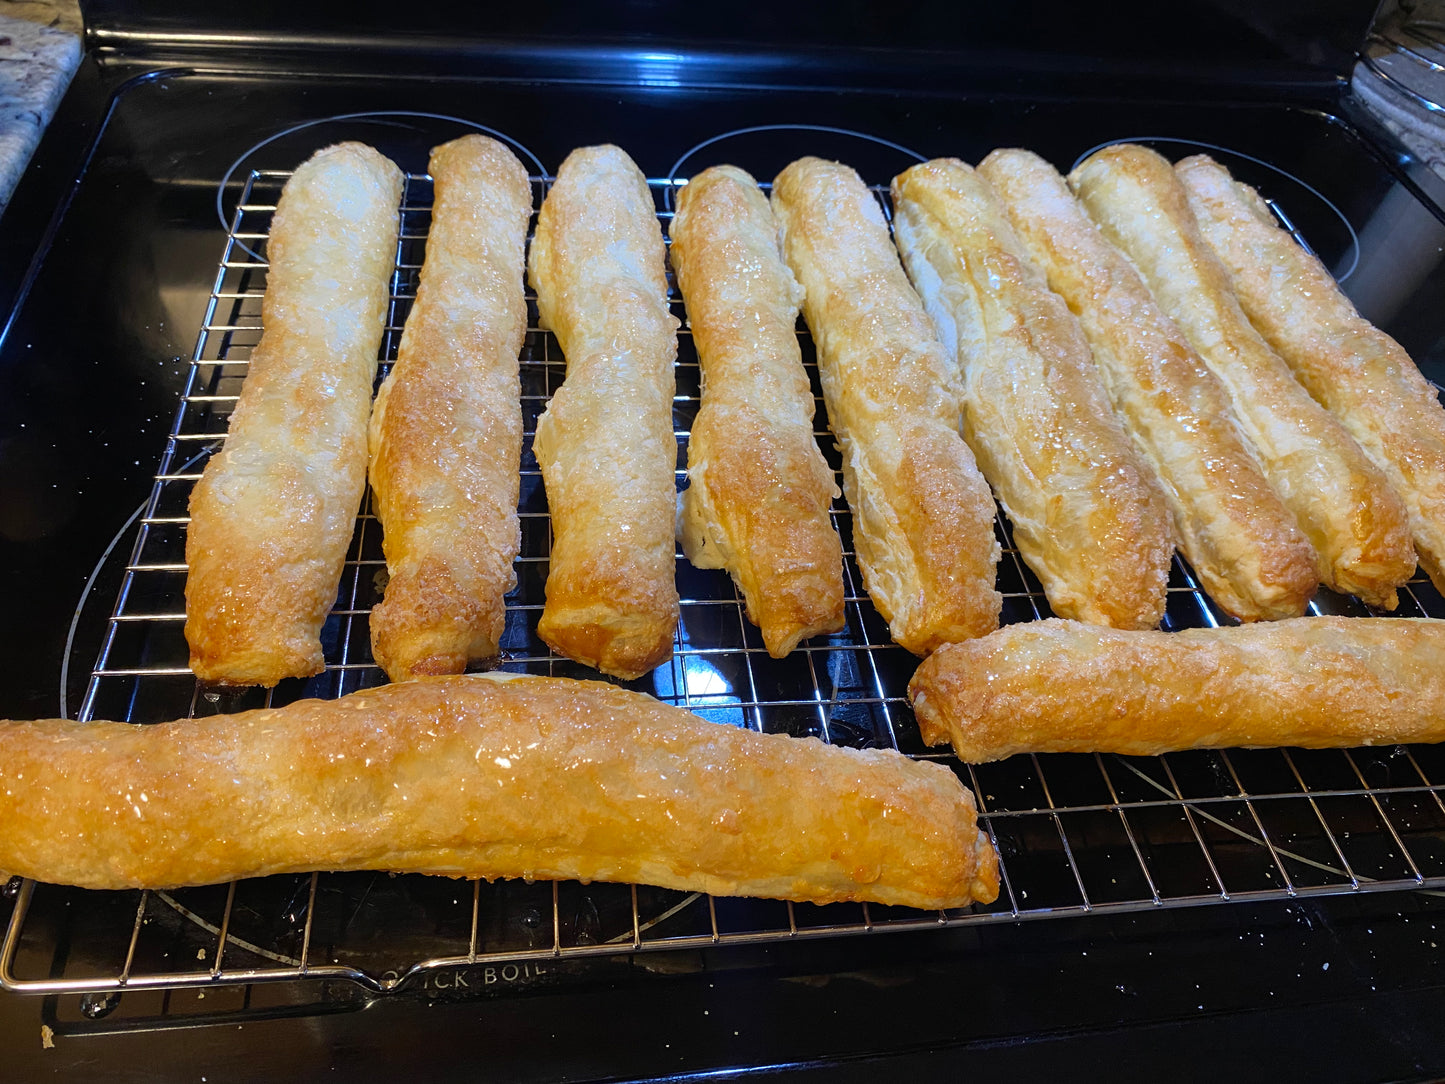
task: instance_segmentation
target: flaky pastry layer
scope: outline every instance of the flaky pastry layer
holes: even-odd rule
[[[675,580],[675,518],[677,449],[672,418],[677,324],[668,307],[664,243],[646,178],[622,149],[606,145],[576,149],[564,161],[541,209],[528,263],[543,327],[555,332],[567,362],[566,378],[537,422],[534,447],[547,491],[553,538],[540,636],[558,652],[613,675],[633,680],[669,658],[680,608]]]
[[[993,534],[994,503],[971,452],[959,434],[960,414],[950,362],[919,299],[902,271],[878,203],[856,172],[841,164],[804,157],[785,168],[773,183],[772,208],[779,227],[785,259],[805,289],[804,315],[813,337],[830,424],[842,452],[844,492],[852,512],[854,545],[866,588],[897,643],[920,655],[948,642],[982,634],[996,627],[1003,599],[993,587],[1000,548]]]
[[[537,677],[458,676],[429,678],[278,708],[144,726],[119,723],[0,722],[0,870],[46,881],[98,888],[172,887],[282,872],[359,869],[424,872],[461,877],[571,878],[646,883],[684,890],[821,902],[854,899],[935,909],[997,897],[997,856],[977,826],[973,798],[950,770],[885,751],[858,751],[706,722],[678,708],[606,684]]]
[[[384,599],[371,610],[370,629],[374,657],[394,681],[420,674],[461,673],[469,662],[496,655],[505,620],[504,596],[515,582],[513,563],[520,546],[518,504],[522,431],[518,358],[528,322],[523,286],[525,239],[533,202],[526,170],[503,144],[474,133],[434,149],[429,162],[435,197],[417,297],[407,318],[395,365],[378,393],[370,425],[370,477],[389,575]]]
[[[727,569],[743,593],[749,618],[758,625],[771,656],[783,658],[804,638],[841,629],[845,623],[841,543],[828,514],[836,489],[833,473],[819,452],[813,433],[814,399],[802,362],[795,328],[803,291],[781,258],[773,216],[753,177],[734,166],[716,166],[701,172],[679,191],[676,214],[671,223],[669,257],[683,296],[702,377],[701,406],[691,428],[688,452],[689,487],[683,494],[680,522],[685,553],[696,567]]]
[[[1334,414],[1393,485],[1408,509],[1416,554],[1438,588],[1445,590],[1445,408],[1407,353],[1396,341],[1361,317],[1322,263],[1296,243],[1253,189],[1234,180],[1223,167],[1200,154],[1175,165],[1205,238],[1228,270],[1235,291],[1252,324],[1287,363],[1312,396]]]
[[[1054,619],[1008,626],[991,636],[942,649],[921,665],[908,687],[924,738],[930,745],[950,741],[960,758],[973,764],[1027,752],[1107,752],[1146,755],[1193,748],[1297,746],[1319,748],[1445,741],[1445,621],[1426,619],[1306,617],[1250,625],[1169,632],[1112,630]]]
[[[1078,318],[1111,399],[1134,443],[1157,477],[1170,507],[1179,547],[1211,597],[1229,614],[1246,621],[1300,616],[1315,591],[1318,578],[1316,554],[1263,473],[1237,421],[1226,389],[1155,301],[1134,267],[1098,230],[1053,167],[1027,150],[1003,149],[992,152],[977,168],[1000,197],[1021,242]]]
[[[1027,256],[987,181],[958,159],[938,159],[912,167],[893,181],[894,235],[904,263],[943,342],[955,356],[964,436],[1009,518],[1020,554],[1039,577],[1052,611],[1059,616],[1120,628],[1153,628],[1162,616],[1173,543],[1167,509],[1152,475],[1145,470],[1113,410],[1088,345],[1073,315]]]
[[[1228,389],[1237,416],[1260,458],[1266,474],[1320,557],[1320,577],[1333,589],[1355,594],[1372,604],[1392,609],[1397,603],[1396,588],[1412,575],[1415,563],[1406,507],[1384,477],[1336,419],[1308,395],[1287,366],[1251,326],[1234,295],[1227,273],[1200,233],[1182,184],[1165,158],[1142,146],[1119,144],[1094,153],[1070,175],[1070,183],[1104,234],[1132,259],[1157,300]]]
[[[267,242],[268,271],[261,340],[253,351],[224,445],[209,461],[191,496],[187,537],[186,626],[192,671],[203,680],[272,686],[284,678],[316,674],[324,667],[319,632],[333,604],[366,480],[368,419],[395,258],[402,175],[393,163],[365,144],[344,143],[319,151],[297,169],[283,190]]]

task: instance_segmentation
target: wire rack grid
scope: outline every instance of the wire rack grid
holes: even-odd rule
[[[862,747],[885,747],[948,764],[971,786],[1001,857],[1002,891],[997,903],[938,913],[855,904],[821,906],[718,898],[639,886],[472,881],[365,873],[286,875],[178,891],[92,892],[21,881],[0,956],[0,986],[39,993],[107,992],[311,978],[350,980],[376,992],[403,989],[445,968],[521,968],[545,961],[1341,893],[1445,888],[1445,750],[1428,746],[1362,750],[1229,750],[1150,757],[1034,755],[973,767],[924,746],[904,693],[917,661],[893,642],[863,589],[851,546],[850,514],[840,498],[831,512],[844,543],[847,628],[804,643],[786,660],[771,659],[725,572],[696,570],[678,555],[681,616],[672,660],[630,686],[718,722]],[[186,385],[78,716],[147,722],[337,696],[387,680],[371,658],[367,616],[386,585],[379,526],[366,506],[359,517],[335,607],[323,631],[326,671],[270,690],[202,688],[189,672],[183,634],[187,498],[205,457],[219,445],[260,329],[266,265],[260,254],[286,172],[256,171],[244,183]],[[545,496],[531,445],[536,420],[565,373],[555,338],[537,329],[535,299],[529,295],[531,321],[521,359],[524,442],[520,508],[522,540],[499,665],[509,671],[596,678],[596,672],[551,653],[537,635],[550,542]],[[406,183],[395,274],[378,380],[393,361],[422,261],[431,201],[430,178],[410,174]],[[1048,616],[1041,586],[1021,560],[1001,511],[996,520],[1005,623]],[[1163,627],[1170,629],[1229,623],[1176,557]],[[697,361],[685,325],[679,337],[675,414],[681,487],[687,436],[701,393]],[[1445,616],[1445,601],[1419,576],[1403,590],[1399,615]],[[819,443],[837,470],[809,338],[800,325],[805,363],[814,385]],[[1365,616],[1372,611],[1356,599],[1321,591],[1310,611]],[[665,226],[676,181],[650,181]],[[550,178],[533,177],[537,206]]]

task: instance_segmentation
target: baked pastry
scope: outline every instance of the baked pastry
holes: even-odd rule
[[[951,742],[959,758],[974,764],[1025,752],[1108,752],[1141,756],[1194,748],[1293,746],[1319,748],[1445,741],[1445,621],[1426,619],[1307,617],[1257,624],[1170,632],[1113,630],[1058,620],[1011,625],[988,637],[942,649],[921,665],[908,687],[925,742]]]
[[[518,358],[528,322],[523,286],[525,240],[532,207],[530,183],[525,169],[503,144],[475,133],[433,149],[429,162],[435,195],[420,285],[404,329],[395,366],[378,392],[370,425],[370,477],[389,575],[385,596],[369,616],[373,656],[394,681],[420,674],[461,673],[469,662],[496,656],[505,620],[504,594],[514,585],[513,561],[520,547],[518,504],[522,431]]]
[[[997,856],[977,828],[973,798],[949,769],[884,751],[860,751],[706,722],[678,708],[606,684],[550,678],[477,675],[418,679],[323,701],[146,726],[65,721],[0,723],[0,870],[89,888],[170,887],[282,872],[357,869],[424,872],[462,877],[572,878],[649,883],[677,889],[825,902],[852,899],[939,909],[997,897]]]
[[[815,158],[803,158],[787,166],[774,181],[772,204],[786,260],[805,290],[804,315],[813,337],[830,424],[842,451],[844,491],[853,514],[853,543],[866,588],[896,641],[916,654],[996,628],[1003,599],[993,587],[1000,548],[993,532],[994,503],[972,455],[958,431],[960,413],[950,362],[900,265],[878,202],[852,168]]]
[[[894,236],[904,263],[943,342],[956,359],[964,436],[1009,518],[1019,553],[1040,579],[1052,611],[1059,616],[1120,628],[1153,628],[1163,615],[1173,544],[1167,510],[1153,476],[1145,471],[1114,413],[1079,324],[1023,250],[988,182],[958,159],[938,159],[912,167],[892,181]]]
[[[1230,615],[1245,621],[1300,616],[1314,593],[1318,578],[1316,554],[1263,473],[1236,420],[1227,391],[1156,302],[1128,260],[1102,236],[1052,166],[1027,150],[1003,149],[992,152],[977,168],[1000,198],[1022,245],[1047,275],[1049,284],[1076,314],[1115,408],[1141,455],[1158,477],[1171,511],[1177,543],[1209,595]]]
[[[1415,562],[1406,509],[1385,478],[1333,416],[1313,400],[1248,321],[1233,294],[1228,275],[1200,233],[1182,185],[1167,160],[1147,148],[1120,143],[1094,153],[1070,175],[1070,183],[1103,232],[1132,259],[1157,300],[1228,389],[1237,417],[1260,457],[1264,471],[1320,557],[1320,576],[1327,585],[1388,609],[1397,604],[1396,588],[1413,574]]]
[[[1333,413],[1392,484],[1407,506],[1416,554],[1437,587],[1445,591],[1445,413],[1437,395],[1399,344],[1360,316],[1324,266],[1279,226],[1269,208],[1253,189],[1234,180],[1225,169],[1203,154],[1183,160],[1175,167],[1206,240],[1228,270],[1235,293],[1254,327],[1287,363],[1311,395]]]
[[[319,632],[336,598],[342,568],[367,478],[367,426],[395,259],[402,174],[392,162],[367,145],[346,142],[317,152],[286,182],[266,244],[269,268],[263,306],[263,334],[253,353],[223,448],[210,459],[190,498],[190,522],[187,534],[186,632],[192,669],[201,680],[272,686],[284,678],[309,676],[324,668]]]
[[[675,581],[675,519],[677,448],[672,419],[677,323],[668,308],[664,242],[644,175],[621,148],[605,145],[574,150],[563,163],[541,209],[529,257],[529,277],[537,293],[541,326],[554,331],[567,361],[567,376],[537,423],[534,449],[544,478],[554,536],[539,635],[558,652],[617,677],[636,679],[669,658],[680,608]]]
[[[803,292],[779,255],[776,229],[767,200],[750,174],[729,165],[704,170],[679,191],[677,210],[670,226],[670,259],[684,300],[702,375],[702,403],[691,429],[688,450],[689,488],[683,493],[679,523],[685,555],[699,568],[726,568],[742,592],[750,620],[759,626],[770,655],[783,658],[804,638],[841,629],[845,623],[841,544],[828,513],[838,487],[813,438],[814,401],[795,331]]]

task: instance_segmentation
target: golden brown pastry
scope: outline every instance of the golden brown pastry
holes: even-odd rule
[[[982,634],[996,627],[1002,600],[993,583],[1000,549],[993,532],[994,502],[958,429],[960,413],[949,361],[924,309],[902,270],[877,201],[853,169],[816,158],[803,158],[786,167],[773,183],[772,204],[787,261],[806,291],[803,310],[814,341],[829,420],[842,452],[844,491],[853,514],[853,542],[866,587],[897,643],[920,655],[948,642]]]
[[[779,255],[776,229],[768,202],[749,173],[728,165],[702,171],[679,191],[677,211],[670,227],[670,259],[684,300],[702,374],[702,404],[691,429],[688,452],[689,487],[683,494],[680,523],[684,551],[697,568],[726,568],[745,597],[748,616],[759,627],[770,655],[783,658],[804,638],[841,629],[845,623],[841,542],[828,517],[838,487],[813,438],[814,399],[801,359],[795,327],[803,292]]]
[[[1027,150],[994,150],[978,167],[1003,202],[1018,238],[1077,316],[1114,405],[1140,453],[1160,481],[1171,510],[1178,544],[1208,593],[1227,612],[1243,621],[1300,616],[1314,593],[1318,578],[1316,554],[1271,486],[1239,429],[1226,389],[1193,350],[1175,324],[1160,309],[1129,261],[1102,236],[1052,166]]]
[[[489,878],[513,877],[642,882],[678,889],[823,902],[853,899],[939,909],[997,897],[997,855],[977,827],[972,797],[949,769],[884,751],[860,751],[706,722],[678,708],[606,684],[549,678],[479,675],[420,679],[323,701],[147,726],[120,723],[0,722],[0,870],[90,888],[169,887],[281,872],[370,869]]]
[[[534,448],[544,478],[554,536],[539,635],[558,652],[620,678],[636,679],[670,657],[680,607],[675,582],[675,520],[677,448],[672,421],[677,322],[668,308],[664,244],[647,180],[625,152],[612,145],[575,149],[564,162],[541,209],[529,257],[530,280],[537,292],[541,325],[555,333],[567,360],[567,377],[537,424]]]
[[[528,322],[523,286],[524,246],[532,205],[528,173],[504,145],[475,133],[433,149],[429,163],[435,194],[425,258],[416,299],[407,319],[395,366],[378,393],[370,425],[370,479],[390,577],[384,597],[369,617],[373,655],[394,681],[420,674],[461,673],[470,661],[496,656],[505,618],[504,595],[515,582],[513,563],[520,546],[518,503],[522,430],[518,358]]]
[[[286,182],[266,244],[269,267],[263,307],[263,334],[253,353],[223,448],[211,458],[191,495],[187,539],[186,626],[191,669],[203,680],[272,686],[284,678],[316,674],[324,667],[319,632],[333,604],[366,480],[368,419],[395,258],[402,175],[393,163],[365,144],[344,143],[317,152]]]
[[[1321,577],[1327,585],[1388,609],[1397,605],[1396,587],[1412,575],[1415,562],[1406,509],[1385,479],[1335,418],[1313,400],[1248,321],[1235,298],[1227,274],[1202,237],[1183,188],[1168,161],[1147,148],[1121,143],[1096,152],[1071,174],[1070,183],[1105,235],[1132,259],[1157,300],[1228,389],[1237,416],[1260,457],[1266,474],[1320,557]]]
[[[1445,621],[1425,619],[1306,617],[1251,625],[1170,632],[1113,630],[1057,620],[1012,625],[988,637],[940,650],[919,667],[909,688],[924,740],[931,745],[951,741],[959,757],[972,764],[1026,752],[1109,752],[1139,756],[1193,748],[1296,746],[1323,748],[1445,740]]]
[[[1010,520],[1019,553],[1039,577],[1054,614],[1119,628],[1153,628],[1163,615],[1173,544],[1167,511],[1155,480],[1144,469],[1115,415],[1077,321],[1024,252],[988,182],[958,159],[939,159],[912,167],[892,182],[894,236],[903,261],[945,345],[956,358],[964,436]]]
[[[1235,293],[1254,327],[1285,361],[1312,396],[1334,414],[1395,487],[1408,509],[1416,554],[1437,587],[1445,591],[1445,413],[1436,394],[1400,345],[1360,316],[1324,266],[1280,227],[1266,204],[1252,188],[1234,181],[1225,168],[1200,154],[1175,165],[1205,238],[1228,270]]]

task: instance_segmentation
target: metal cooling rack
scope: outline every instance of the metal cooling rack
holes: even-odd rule
[[[722,723],[858,746],[888,747],[950,765],[972,787],[1001,858],[1002,892],[994,905],[940,912],[846,904],[823,906],[722,898],[623,885],[462,881],[365,873],[280,876],[170,892],[92,892],[20,881],[0,960],[0,985],[45,994],[205,986],[307,978],[351,980],[377,992],[412,986],[448,969],[483,968],[510,980],[547,961],[1352,892],[1445,888],[1445,750],[1427,746],[1345,751],[1235,750],[1149,757],[1041,755],[970,767],[923,745],[904,692],[917,660],[894,644],[863,590],[852,550],[850,514],[840,499],[832,512],[844,543],[848,625],[843,633],[806,642],[785,661],[769,657],[726,573],[676,563],[682,610],[672,661],[630,686]],[[286,172],[252,172],[234,217],[184,392],[79,715],[144,722],[334,696],[386,681],[371,657],[367,617],[386,576],[377,524],[367,508],[359,517],[335,609],[325,627],[326,672],[267,691],[200,689],[189,671],[183,634],[184,535],[188,494],[206,455],[219,444],[259,332],[266,266],[259,255]],[[521,494],[522,546],[502,644],[503,670],[595,678],[597,673],[552,654],[536,633],[551,538],[542,483],[530,446],[535,421],[565,372],[554,338],[536,329],[534,300],[521,366],[525,434]],[[419,272],[431,201],[429,178],[408,176],[381,374],[394,355]],[[1021,562],[1002,514],[995,527],[1005,551],[998,571],[1005,623],[1048,616],[1040,584]],[[1227,623],[1177,558],[1171,573],[1165,629]],[[681,484],[686,435],[698,404],[699,372],[687,330],[680,335],[675,412]],[[1445,601],[1419,577],[1403,590],[1399,615],[1445,616]],[[818,405],[819,441],[837,469],[808,336],[799,330]],[[1314,613],[1370,614],[1359,600],[1323,592],[1311,606]],[[671,207],[670,182],[653,181],[659,207]],[[532,179],[539,206],[547,178]]]

